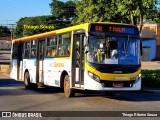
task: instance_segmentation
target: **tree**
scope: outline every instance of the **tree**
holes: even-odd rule
[[[51,15],[52,16],[45,16],[29,17],[21,18],[17,23],[16,30],[15,28],[14,34],[14,38],[18,38],[26,36],[28,36],[41,33],[52,31],[56,29],[65,28],[63,27],[68,27],[70,25],[70,21],[60,21],[56,19],[58,18],[55,18],[55,17]]]
[[[71,21],[75,16],[74,9],[75,11],[75,2],[72,1],[62,2],[58,0],[53,0],[51,4],[50,5],[51,9],[51,13],[54,15],[45,16],[27,17],[19,19],[18,23],[17,21],[17,26],[14,32],[14,38],[18,38],[26,36],[28,36],[40,33],[47,32],[52,30],[59,29],[70,26],[71,25]],[[42,29],[41,26],[54,26],[53,29]],[[31,26],[32,28],[30,29],[29,30],[27,26]],[[33,28],[34,26],[38,28]]]
[[[156,8],[152,10],[149,10],[144,16],[145,21],[148,22],[160,23],[160,8]]]
[[[130,20],[132,25],[136,25],[139,24],[140,30],[141,33],[143,21],[145,15],[150,13],[151,10],[155,10],[156,8],[156,6],[159,2],[159,0],[117,0],[117,2],[116,2],[119,7],[118,6],[118,11],[121,12],[121,15],[128,15],[130,16]]]
[[[138,25],[139,23],[140,29],[140,33],[142,28],[142,23],[145,16],[147,17],[148,14],[152,11],[158,10],[157,9],[156,5],[158,4],[160,0],[78,0],[80,1],[76,1],[76,10],[77,18],[74,19],[72,23],[73,24],[78,24],[86,22],[105,22],[103,21],[117,22],[128,23],[134,25]],[[157,19],[158,15],[157,13],[156,20],[158,21],[159,20],[158,17]]]
[[[118,7],[115,1],[116,0],[79,0],[81,1],[76,1],[76,13],[78,17],[73,20],[72,24],[78,24],[86,22],[104,22],[108,21],[109,23],[109,21],[116,22],[123,22],[127,23],[129,22],[128,19],[127,20],[125,16],[120,16],[119,12],[117,11]]]
[[[12,36],[11,35],[11,31],[5,26],[0,26],[0,37]]]
[[[75,12],[74,14],[75,6],[75,2],[71,1],[64,2],[57,0],[53,0],[51,4],[50,4],[52,16],[53,14],[54,18],[55,16],[57,20],[62,21],[66,21],[67,20],[68,21],[72,20],[73,17],[75,17]]]

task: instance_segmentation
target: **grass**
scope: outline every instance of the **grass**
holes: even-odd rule
[[[160,88],[160,70],[142,70],[142,88]]]

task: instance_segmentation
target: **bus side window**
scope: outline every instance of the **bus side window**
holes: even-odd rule
[[[66,33],[59,35],[58,49],[58,56],[69,56],[70,55],[70,51],[71,37],[71,33],[69,32],[67,33]]]
[[[31,52],[31,57],[35,57],[35,51],[33,49]]]
[[[29,58],[30,56],[30,41],[26,41],[28,42],[25,42],[25,49],[24,58]]]
[[[53,48],[49,51],[50,57],[55,57],[56,55],[56,49]]]
[[[36,56],[36,46],[37,42],[38,41],[35,40],[31,41],[31,58],[35,58]]]
[[[57,47],[57,36],[53,36],[49,38],[47,38],[47,50],[46,54],[47,52],[46,56],[49,57],[55,57],[57,53],[57,49],[56,51]]]

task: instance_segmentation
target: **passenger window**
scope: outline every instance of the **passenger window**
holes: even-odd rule
[[[58,49],[58,56],[69,56],[70,55],[70,51],[71,37],[71,33],[67,33],[59,35]]]
[[[55,57],[57,53],[57,36],[52,36],[54,37],[47,38],[47,49],[46,56],[49,57]]]
[[[30,41],[29,41],[25,43],[25,48],[24,53],[25,51],[24,55],[24,58],[29,58],[30,56]]]
[[[34,41],[31,41],[31,57],[34,58],[36,57],[36,45],[37,41],[36,40],[32,40]]]

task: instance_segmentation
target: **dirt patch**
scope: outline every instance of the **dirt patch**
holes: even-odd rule
[[[160,70],[160,61],[155,61],[147,62],[149,61],[145,62],[143,60],[142,65],[142,70]]]

